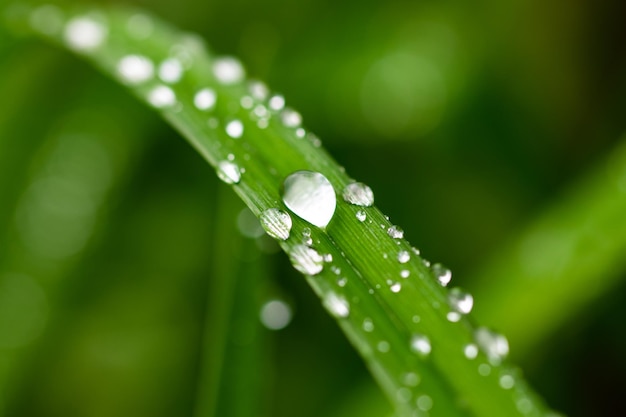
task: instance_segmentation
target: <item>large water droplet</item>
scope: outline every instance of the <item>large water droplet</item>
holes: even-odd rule
[[[431,346],[429,338],[427,336],[420,334],[416,334],[411,338],[410,345],[412,351],[419,354],[423,356],[427,356],[431,351]]]
[[[349,316],[350,312],[350,305],[346,299],[332,292],[323,299],[323,304],[332,315],[338,318],[344,318]]]
[[[108,30],[104,25],[88,17],[76,17],[68,22],[65,28],[64,35],[65,42],[69,48],[79,52],[89,52],[99,48],[106,38]]]
[[[475,330],[474,337],[476,342],[481,349],[487,356],[490,362],[494,365],[498,364],[509,354],[509,345],[506,337],[498,333],[492,331],[484,327],[481,327]]]
[[[140,55],[126,55],[118,63],[117,70],[123,82],[134,85],[142,83],[153,77],[154,73],[154,65],[150,59]]]
[[[452,274],[450,270],[441,264],[437,263],[432,265],[431,270],[433,274],[441,286],[446,287],[451,280]]]
[[[373,192],[370,187],[362,183],[356,182],[347,185],[343,191],[343,197],[345,201],[351,204],[364,207],[368,207],[374,205],[374,196]]]
[[[316,250],[305,245],[297,245],[290,251],[289,256],[294,268],[300,272],[307,275],[314,275],[318,274],[323,270],[324,260],[323,258]]]
[[[292,221],[290,215],[284,211],[275,208],[271,208],[261,213],[260,218],[261,225],[268,235],[276,239],[283,240],[287,240],[290,235],[290,231],[292,227]]]
[[[237,164],[230,161],[222,161],[218,163],[217,172],[219,178],[223,181],[228,184],[236,184],[240,182],[241,176],[241,171]]]
[[[464,291],[459,288],[454,288],[450,290],[448,296],[448,300],[452,308],[459,313],[464,314],[468,314],[471,312],[473,305],[473,299],[472,295]]]
[[[326,177],[319,173],[308,171],[297,171],[286,178],[284,182],[283,197],[283,201],[288,208],[296,215],[310,223],[321,228],[325,228],[332,218],[336,207],[336,198],[334,189]]]

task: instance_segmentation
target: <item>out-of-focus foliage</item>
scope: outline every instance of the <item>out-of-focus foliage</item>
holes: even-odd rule
[[[134,2],[182,27],[201,34],[216,51],[241,56],[250,73],[282,92],[350,173],[375,189],[377,203],[432,260],[442,261],[453,269],[455,283],[491,297],[490,280],[507,280],[506,273],[473,282],[468,279],[522,229],[616,146],[626,126],[626,30],[622,22],[626,9],[622,1],[495,2],[321,1]],[[224,248],[243,238],[224,233],[222,205],[232,206],[201,159],[161,122],[119,88],[76,59],[33,41],[17,41],[0,31],[0,359],[0,381],[6,415],[53,416],[156,416],[191,415],[198,406],[198,381],[212,336],[211,303]],[[233,343],[246,345],[254,334],[264,356],[265,398],[258,404],[268,416],[320,416],[355,409],[353,404],[380,404],[372,390],[360,387],[370,379],[360,361],[304,283],[280,255],[265,254],[275,273],[272,279],[258,273],[267,286],[256,295],[258,306],[277,295],[289,302],[296,313],[289,327],[276,333],[257,328],[257,321],[241,321]],[[611,283],[584,305],[559,300],[560,321],[535,346],[516,357],[551,405],[573,416],[626,414],[619,400],[626,373],[626,345],[623,264],[588,279]],[[499,328],[505,333],[532,334],[541,316],[529,321],[510,321],[524,329]],[[260,262],[254,249],[229,254],[242,262]],[[559,248],[548,244],[542,256],[549,260]],[[521,314],[506,310],[506,302],[496,315]]]

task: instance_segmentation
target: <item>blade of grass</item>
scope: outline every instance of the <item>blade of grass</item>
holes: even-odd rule
[[[623,142],[596,168],[575,184],[548,209],[532,222],[495,256],[493,260],[476,274],[474,294],[477,300],[476,314],[480,319],[506,331],[516,347],[516,354],[522,355],[537,346],[557,328],[575,317],[595,300],[614,287],[626,267],[623,254],[626,248],[626,142]]]
[[[483,350],[475,356],[466,354],[466,346],[476,343],[475,328],[467,317],[448,320],[451,309],[447,293],[435,279],[435,273],[377,208],[352,205],[340,200],[328,228],[319,228],[294,215],[290,237],[280,243],[296,267],[307,276],[307,280],[365,360],[373,374],[401,416],[429,415],[436,416],[541,416],[550,414],[541,400],[527,386],[516,369],[501,360],[503,344],[481,338]],[[52,30],[37,24],[35,30],[45,28],[45,37],[84,56],[106,73],[128,84],[139,98],[155,108],[208,160],[256,215],[273,208],[285,210],[280,191],[285,177],[299,170],[315,171],[325,176],[339,196],[352,180],[336,162],[320,147],[319,140],[301,127],[299,115],[282,107],[281,99],[275,97],[269,101],[263,89],[245,82],[241,65],[234,59],[214,59],[196,37],[181,33],[154,19],[143,17],[154,30],[140,39],[132,22],[138,14],[118,9],[82,13],[57,9],[54,17],[64,16],[61,25]],[[181,80],[170,72],[159,74],[164,81],[153,76],[154,63],[173,62],[184,70]],[[202,88],[210,88],[217,97],[217,105],[206,111],[214,103],[205,96],[199,106],[196,94]],[[366,214],[366,222],[357,220],[359,210]],[[25,22],[31,12],[26,9]]]

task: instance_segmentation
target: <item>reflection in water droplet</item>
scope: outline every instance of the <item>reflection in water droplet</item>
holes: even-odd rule
[[[469,314],[473,307],[473,299],[472,295],[464,291],[459,288],[454,288],[450,290],[448,296],[448,300],[452,309],[462,314]]]
[[[271,208],[261,213],[260,220],[262,226],[269,236],[281,240],[288,240],[292,226],[292,220],[289,214],[284,211],[275,208]]]
[[[284,109],[281,113],[280,117],[282,122],[284,126],[289,127],[297,127],[301,125],[302,119],[301,115],[297,112],[291,109]]]
[[[225,129],[228,136],[229,136],[236,139],[241,137],[243,135],[244,129],[243,123],[239,120],[232,120],[227,124]]]
[[[333,217],[336,205],[336,198],[334,190],[328,179],[320,173],[308,171],[297,171],[286,178],[284,182],[283,193],[283,201],[288,208],[296,215],[310,223],[321,228],[325,228]]]
[[[262,306],[260,313],[260,320],[265,327],[272,330],[279,330],[284,328],[291,322],[292,316],[292,311],[288,304],[281,300],[270,300]]]
[[[477,345],[471,343],[466,345],[465,345],[463,349],[464,354],[467,359],[474,359],[477,357],[478,353],[478,349]]]
[[[374,196],[373,192],[370,187],[362,183],[356,182],[347,185],[343,191],[343,200],[351,204],[363,207],[368,207],[374,205]]]
[[[176,96],[172,89],[166,86],[160,85],[153,88],[148,94],[147,101],[153,106],[157,108],[163,108],[170,107],[176,104]]]
[[[397,282],[393,282],[390,286],[390,290],[394,293],[398,293],[400,292],[402,288],[401,283]]]
[[[386,341],[381,341],[377,344],[377,348],[381,353],[385,353],[389,352],[390,348],[390,344]]]
[[[300,272],[307,275],[315,275],[320,273],[323,269],[324,262],[322,256],[314,249],[304,245],[297,245],[291,249],[289,256],[294,268]]]
[[[368,332],[372,332],[373,331],[375,327],[372,320],[370,318],[366,318],[363,320],[363,324],[362,326],[364,331]]]
[[[197,109],[205,111],[212,109],[215,105],[217,98],[215,91],[209,88],[203,88],[196,93],[194,97],[194,104]]]
[[[238,59],[231,57],[223,57],[215,60],[213,67],[213,72],[218,82],[219,82],[225,85],[231,85],[242,81],[245,76],[245,70]]]
[[[79,52],[90,52],[100,47],[107,37],[107,28],[100,23],[88,17],[76,17],[69,21],[65,27],[64,38],[66,44],[69,48]]]
[[[448,268],[439,263],[431,265],[431,270],[433,274],[439,283],[440,284],[445,287],[451,281],[452,273]]]
[[[404,235],[404,231],[400,228],[398,226],[392,225],[394,226],[390,226],[387,230],[387,234],[391,237],[395,239],[402,239]]]
[[[427,336],[419,334],[415,334],[411,339],[410,343],[412,351],[419,354],[423,356],[427,356],[431,351],[431,346],[429,338]]]
[[[474,337],[476,342],[481,349],[487,356],[490,362],[494,365],[498,364],[509,354],[509,345],[507,339],[502,335],[492,331],[484,327],[479,327],[474,333]]]
[[[499,381],[500,386],[504,389],[509,389],[513,388],[515,384],[515,380],[513,376],[508,374],[504,374],[500,376]]]
[[[257,81],[252,81],[249,85],[249,91],[252,97],[257,100],[261,101],[265,101],[269,95],[269,91],[267,86],[263,82]]]
[[[330,292],[323,300],[323,304],[332,315],[337,318],[345,318],[349,316],[350,312],[350,307],[348,301],[334,293]]]
[[[269,102],[269,106],[271,110],[278,111],[283,109],[285,105],[285,100],[283,96],[279,95],[275,95],[270,98]]]
[[[358,210],[355,215],[358,221],[363,222],[365,221],[367,217],[365,211],[361,210]]]
[[[403,380],[404,385],[408,386],[413,387],[417,386],[420,382],[421,381],[420,376],[413,372],[409,372],[405,374],[404,373]]]
[[[425,394],[420,396],[416,399],[416,404],[420,410],[424,411],[428,411],[432,408],[433,404],[431,397]]]
[[[399,252],[397,256],[397,259],[399,263],[403,264],[407,263],[410,259],[410,255],[408,251],[403,250]]]
[[[406,279],[407,278],[410,276],[410,271],[408,270],[402,270],[400,273],[400,275],[401,277]]]
[[[228,184],[236,184],[240,182],[241,176],[241,171],[238,165],[230,161],[222,161],[218,163],[217,172],[219,178],[224,182]]]
[[[118,62],[117,71],[123,82],[134,85],[142,83],[152,78],[154,74],[154,66],[151,60],[141,55],[126,55]]]

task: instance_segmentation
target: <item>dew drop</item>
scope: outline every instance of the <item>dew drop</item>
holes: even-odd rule
[[[153,106],[157,108],[164,108],[174,106],[176,103],[176,96],[173,90],[166,86],[160,85],[153,88],[148,94],[147,101]]]
[[[249,91],[252,97],[257,100],[262,101],[266,100],[269,94],[268,88],[263,82],[257,81],[252,81],[249,85]]]
[[[161,80],[167,83],[177,83],[182,78],[183,72],[183,67],[180,61],[174,58],[170,58],[162,62],[159,66],[158,74]]]
[[[401,277],[406,279],[407,278],[410,276],[410,271],[405,269],[400,272],[400,275]]]
[[[336,198],[334,190],[327,178],[320,173],[308,171],[298,171],[286,177],[283,187],[283,202],[294,214],[312,224],[321,228],[325,228],[333,217],[336,205]]]
[[[228,184],[236,184],[240,182],[241,176],[241,171],[238,165],[233,162],[229,161],[222,161],[218,163],[217,172],[219,178],[224,182]]]
[[[476,358],[478,354],[478,349],[477,345],[471,343],[466,345],[465,345],[463,349],[463,352],[466,358],[471,360]]]
[[[509,345],[506,337],[498,333],[492,331],[484,327],[479,327],[474,334],[475,341],[481,349],[487,356],[490,362],[495,365],[499,364],[509,353]]]
[[[65,28],[64,37],[67,46],[72,49],[79,52],[90,52],[100,47],[107,37],[107,28],[100,23],[88,17],[76,17],[68,22]]]
[[[387,234],[394,239],[402,239],[404,236],[404,232],[402,229],[397,226],[393,225],[394,226],[390,226],[387,230]]]
[[[280,115],[282,122],[284,126],[293,128],[300,126],[302,122],[302,118],[300,114],[294,110],[286,108],[282,111]]]
[[[305,245],[298,245],[291,249],[289,256],[291,261],[295,269],[304,274],[309,275],[315,275],[320,273],[323,269],[323,258],[316,250]]]
[[[296,136],[299,138],[304,138],[306,134],[306,133],[305,129],[301,128],[297,128],[299,129],[296,129]]]
[[[469,314],[473,307],[473,299],[472,295],[464,291],[459,288],[454,288],[450,290],[448,296],[448,300],[452,308],[459,313],[464,314]]]
[[[345,284],[346,286],[348,280],[347,279],[346,277],[342,277],[337,280],[337,285],[340,287],[345,287]]]
[[[489,364],[483,363],[484,364],[480,364],[478,368],[478,373],[482,376],[486,376],[490,375],[491,371],[491,368]]]
[[[213,72],[217,80],[224,85],[231,85],[242,81],[245,76],[245,71],[240,61],[233,57],[222,57],[215,60],[213,64]]]
[[[292,226],[292,220],[290,215],[286,212],[273,207],[262,212],[260,216],[260,221],[261,225],[268,235],[276,239],[283,240],[288,240]]]
[[[389,352],[390,348],[390,344],[386,341],[381,341],[377,344],[377,348],[381,353],[385,353]]]
[[[436,263],[431,266],[431,270],[437,280],[439,284],[446,287],[451,280],[452,276],[452,272],[447,268],[440,263]]]
[[[231,121],[227,124],[225,128],[227,135],[231,137],[236,139],[241,137],[243,135],[244,129],[243,123],[239,120],[236,119]]]
[[[370,187],[365,184],[357,182],[348,184],[343,191],[343,200],[351,204],[363,207],[368,207],[374,205],[374,196],[373,192]]]
[[[515,384],[515,380],[513,376],[508,374],[504,374],[500,376],[499,380],[499,384],[502,388],[507,390],[513,388]]]
[[[260,320],[265,327],[271,330],[279,330],[284,328],[291,322],[292,316],[292,311],[288,304],[281,300],[270,300],[263,305],[260,312]]]
[[[455,311],[450,311],[452,312],[448,312],[446,316],[447,320],[453,323],[459,322],[460,321],[462,316],[461,315],[459,312]]]
[[[403,264],[407,263],[410,259],[410,255],[408,251],[403,250],[399,252],[397,256],[397,259],[399,263]]]
[[[419,409],[423,411],[428,411],[432,408],[433,404],[433,401],[431,397],[425,394],[419,396],[416,401],[416,404]]]
[[[431,346],[429,338],[427,336],[420,334],[415,334],[411,339],[410,345],[412,351],[419,354],[423,356],[427,356],[431,351]]]
[[[396,395],[398,401],[405,403],[409,402],[411,400],[412,394],[410,390],[408,388],[402,387],[397,390]]]
[[[212,109],[215,105],[217,98],[216,94],[214,90],[210,88],[203,88],[196,93],[194,97],[194,104],[197,109],[204,111]]]
[[[390,286],[390,290],[394,293],[398,293],[400,292],[402,288],[401,283],[397,282],[393,282]]]
[[[350,312],[350,307],[348,301],[344,298],[336,294],[331,292],[324,299],[323,304],[327,309],[334,317],[341,318],[345,318],[349,316]]]
[[[404,385],[408,386],[413,387],[417,386],[420,382],[421,381],[420,376],[413,372],[409,372],[405,374],[404,373],[403,380]]]
[[[358,211],[357,211],[355,215],[357,219],[359,222],[363,222],[366,220],[367,216],[365,212],[366,211],[360,210]]]
[[[117,67],[117,71],[123,82],[134,85],[142,83],[153,77],[154,73],[154,66],[151,60],[141,55],[128,55],[119,60]]]
[[[371,332],[373,331],[375,327],[372,320],[370,318],[366,318],[363,320],[363,324],[362,326],[363,330],[367,332]]]
[[[275,95],[271,97],[269,101],[269,108],[275,111],[279,111],[283,109],[285,105],[285,100],[283,96],[279,95]]]

